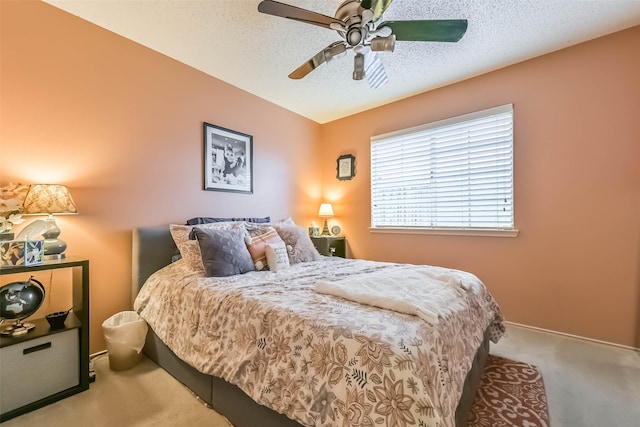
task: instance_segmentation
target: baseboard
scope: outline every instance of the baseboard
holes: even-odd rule
[[[566,333],[532,326],[517,323],[508,321],[504,321],[505,324],[512,326],[548,333],[581,340],[596,343],[620,348],[628,350],[634,351],[640,355],[640,348],[599,340],[581,336]]]

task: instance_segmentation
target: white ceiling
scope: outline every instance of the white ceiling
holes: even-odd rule
[[[290,80],[288,74],[339,37],[335,31],[257,12],[258,0],[45,0],[46,2],[310,119],[323,123],[455,82],[623,29],[640,24],[640,0],[394,0],[384,14],[381,20],[442,19],[465,19],[469,21],[468,30],[459,43],[396,42],[395,53],[379,53],[389,77],[389,84],[373,91],[365,81],[352,81],[353,59],[351,54],[323,65],[301,80]],[[285,3],[332,16],[343,0],[279,0]]]

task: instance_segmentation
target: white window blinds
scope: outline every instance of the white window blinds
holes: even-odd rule
[[[396,227],[410,227],[444,229],[514,229],[513,202],[513,108],[510,104],[503,106],[371,138],[371,214],[373,228]]]

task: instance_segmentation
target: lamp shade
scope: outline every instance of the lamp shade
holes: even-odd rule
[[[30,187],[23,203],[23,214],[70,214],[77,213],[77,208],[66,186],[57,184],[35,184]]]
[[[334,215],[333,209],[331,204],[327,203],[322,203],[319,208],[318,215],[320,217],[333,217]]]

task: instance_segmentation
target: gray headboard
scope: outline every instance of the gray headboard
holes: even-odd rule
[[[170,233],[169,226],[148,227],[134,229],[132,241],[132,304],[140,288],[151,274],[163,267],[170,264],[173,256],[179,253]]]

